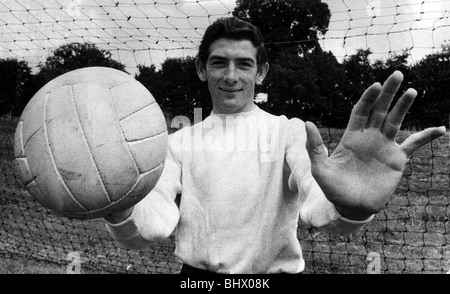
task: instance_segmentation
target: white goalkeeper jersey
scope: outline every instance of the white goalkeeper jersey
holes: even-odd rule
[[[251,111],[232,115],[212,114],[204,120],[192,126],[185,127],[169,136],[169,150],[162,175],[153,191],[135,206],[130,217],[118,224],[107,223],[107,228],[115,239],[128,248],[141,249],[155,241],[175,234],[176,245],[175,254],[184,263],[196,268],[222,273],[299,273],[305,266],[299,241],[297,237],[298,221],[332,232],[347,233],[355,231],[369,221],[355,221],[343,218],[326,198],[311,174],[309,157],[305,146],[306,136],[304,122],[298,119],[288,119],[284,116],[274,116],[255,106]],[[179,204],[174,201],[179,193],[181,197]]]

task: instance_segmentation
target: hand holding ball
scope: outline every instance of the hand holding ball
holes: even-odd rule
[[[99,67],[91,67],[72,71],[58,77],[51,81],[35,94],[24,110],[16,129],[14,147],[15,161],[20,177],[31,194],[42,204],[55,212],[64,216],[83,219],[100,218],[112,213],[126,209],[136,204],[152,190],[161,175],[167,150],[167,128],[164,115],[153,97],[145,87],[129,75],[115,69]]]

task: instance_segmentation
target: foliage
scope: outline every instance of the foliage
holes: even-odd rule
[[[343,84],[343,71],[342,67],[331,52],[324,52],[321,48],[316,48],[311,52],[300,56],[293,51],[284,51],[274,62],[266,79],[265,84],[268,95],[268,101],[266,107],[273,113],[286,115],[288,117],[299,117],[305,120],[309,120],[321,124],[327,124],[333,120],[336,126],[341,126],[345,124],[350,107],[350,103],[346,101],[340,90],[340,85]]]
[[[192,121],[194,108],[202,108],[203,116],[208,115],[212,109],[209,93],[207,89],[206,84],[200,81],[197,75],[195,67],[195,58],[191,57],[185,58],[170,58],[166,59],[158,71],[154,65],[149,67],[140,65],[138,68],[139,73],[134,77],[140,82],[150,91],[164,111],[166,115],[172,118],[176,116],[181,115],[189,117]]]
[[[14,116],[20,115],[21,111],[31,97],[29,97],[30,93],[29,89],[31,84],[31,69],[25,61],[19,61],[16,59],[0,59],[0,80],[2,81],[0,84],[0,117],[7,114]]]
[[[352,55],[348,56],[340,63],[332,53],[323,51],[318,42],[318,34],[325,34],[330,20],[330,12],[327,5],[320,0],[238,0],[233,15],[250,21],[260,28],[266,41],[270,62],[270,71],[263,84],[256,88],[257,92],[268,93],[268,101],[258,105],[269,112],[312,121],[322,126],[344,128],[348,119],[352,108],[366,88],[374,82],[382,82],[395,70],[401,70],[405,78],[396,99],[411,86],[419,92],[416,100],[405,119],[404,126],[411,128],[421,128],[433,125],[449,125],[450,102],[448,98],[450,85],[450,44],[444,44],[441,52],[428,55],[416,64],[408,63],[409,51],[404,51],[399,54],[392,54],[385,60],[377,60],[371,62],[371,49],[359,49]],[[60,46],[51,53],[44,62],[39,64],[37,74],[33,75],[26,62],[13,59],[0,59],[0,115],[11,114],[18,117],[29,99],[47,82],[55,77],[72,70],[89,66],[105,66],[125,71],[125,66],[113,59],[109,51],[97,48],[95,44],[87,43],[71,43]],[[139,65],[135,78],[148,88],[169,119],[179,115],[188,116],[192,121],[194,108],[201,108],[203,117],[208,116],[212,108],[210,96],[206,83],[200,81],[196,73],[194,57],[166,59],[158,70],[155,65],[147,66]]]
[[[343,61],[343,66],[344,72],[346,79],[345,83],[341,86],[344,96],[351,100],[351,103],[354,105],[358,100],[365,89],[371,85],[374,81],[374,76],[372,67],[370,61],[369,57],[372,53],[370,49],[365,50],[361,49],[358,49],[355,54],[350,56]]]
[[[40,63],[38,67],[40,68],[39,74],[48,81],[58,76],[70,71],[81,68],[93,66],[101,66],[114,68],[125,72],[125,66],[112,58],[112,55],[109,51],[97,48],[96,44],[88,43],[78,43],[74,43],[64,44],[54,50],[50,56],[49,55],[44,63]]]
[[[0,77],[2,81],[0,88],[0,116],[7,114],[14,116],[19,116],[28,102],[36,92],[48,82],[54,78],[67,72],[84,67],[95,66],[101,66],[114,68],[120,70],[125,71],[125,66],[112,58],[112,54],[108,51],[97,48],[95,44],[85,43],[68,43],[57,48],[47,58],[45,62],[38,65],[39,71],[36,75],[33,75],[28,65],[25,61],[19,61],[15,59],[0,59]]]
[[[442,45],[442,51],[440,52],[428,55],[419,62],[414,68],[415,75],[413,85],[419,92],[418,98],[415,102],[414,109],[416,113],[413,123],[415,127],[435,126],[444,125],[449,126],[450,108],[450,44],[447,43]]]
[[[281,52],[287,48],[293,47],[300,53],[305,53],[315,48],[319,47],[318,40],[318,33],[325,34],[329,24],[331,14],[327,4],[323,3],[319,0],[280,0],[276,1],[272,0],[237,0],[235,9],[233,15],[243,19],[249,21],[260,29],[267,45],[269,60],[272,61],[278,57]]]

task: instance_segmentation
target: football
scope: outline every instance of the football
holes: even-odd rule
[[[14,142],[14,153],[17,170],[27,190],[43,205],[60,215],[72,218],[87,219],[101,218],[111,213],[131,207],[147,195],[155,186],[162,172],[167,151],[168,135],[166,121],[162,111],[152,95],[144,86],[128,74],[112,68],[96,67],[89,67],[68,72],[52,80],[40,89],[27,104],[16,127]]]

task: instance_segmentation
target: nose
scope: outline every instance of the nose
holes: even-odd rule
[[[232,63],[230,63],[227,67],[224,73],[224,80],[228,83],[236,83],[237,81],[237,77],[236,68],[234,64]]]

